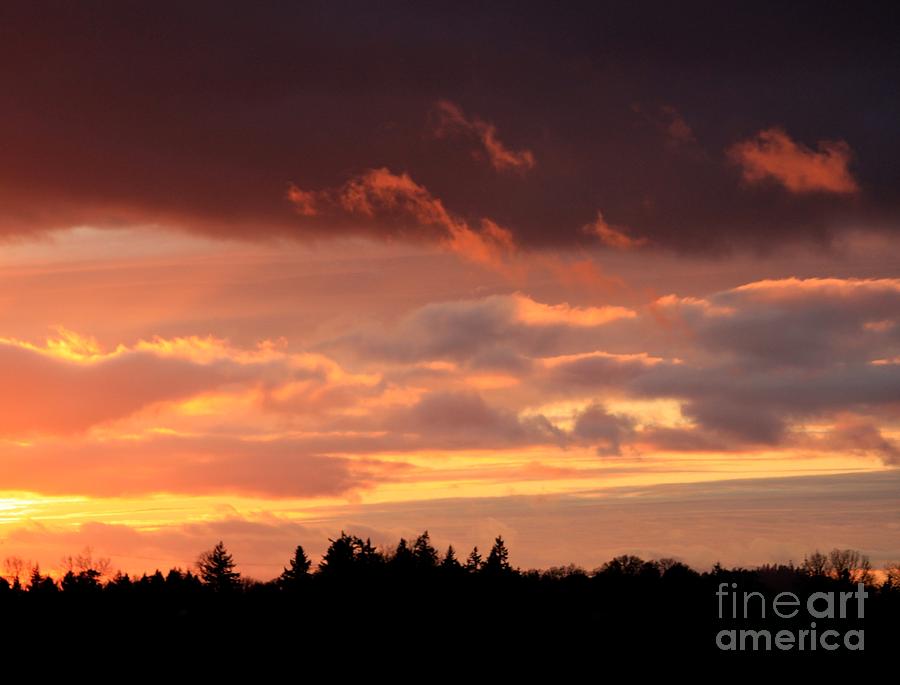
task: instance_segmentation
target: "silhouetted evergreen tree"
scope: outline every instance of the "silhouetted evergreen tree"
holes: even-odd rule
[[[509,552],[501,536],[497,536],[482,569],[486,573],[496,575],[509,572],[511,569],[508,560]]]
[[[465,564],[465,569],[471,573],[477,572],[481,569],[483,562],[477,546],[475,546],[470,553]]]
[[[201,578],[206,585],[219,592],[233,591],[240,587],[240,574],[234,570],[235,566],[232,555],[227,552],[223,542],[219,541],[214,548],[202,554],[197,563]]]
[[[107,589],[124,593],[132,590],[133,584],[129,575],[121,572],[117,572],[107,585]]]
[[[96,592],[101,590],[102,586],[100,582],[100,572],[95,569],[89,568],[76,573],[71,570],[67,571],[60,583],[60,588],[65,592],[73,593],[76,592]]]
[[[441,568],[445,570],[453,572],[461,569],[462,567],[457,558],[452,544],[449,545],[442,561],[441,562]]]
[[[329,539],[330,544],[318,567],[318,572],[324,577],[339,577],[349,575],[353,570],[363,543],[361,539],[342,532],[337,539]]]
[[[372,572],[384,564],[384,558],[382,553],[378,551],[369,538],[363,541],[357,537],[357,551],[356,560],[361,569],[367,572]]]
[[[415,568],[416,561],[413,552],[405,538],[401,538],[398,544],[390,558],[389,565],[391,572],[399,576],[404,577],[410,575]]]
[[[284,568],[282,573],[278,580],[280,585],[285,588],[292,589],[296,589],[303,583],[309,579],[309,571],[311,564],[302,546],[298,545],[295,550],[294,556],[289,560],[289,567]]]
[[[415,541],[412,548],[412,554],[416,564],[419,569],[432,569],[437,567],[439,559],[437,550],[431,545],[430,538],[428,531],[426,529]]]
[[[149,579],[150,590],[155,593],[160,594],[166,590],[166,578],[158,568]]]

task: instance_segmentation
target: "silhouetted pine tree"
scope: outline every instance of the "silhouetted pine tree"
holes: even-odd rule
[[[441,568],[448,571],[456,571],[463,568],[456,557],[455,551],[451,543],[448,547],[445,555],[441,563]]]
[[[231,591],[240,587],[240,574],[234,570],[235,566],[232,555],[227,552],[223,542],[219,541],[214,548],[201,554],[197,564],[201,578],[206,585],[219,592]],[[160,575],[160,579],[164,581]]]
[[[481,569],[483,562],[477,546],[475,546],[470,553],[465,564],[465,569],[469,572],[477,572]]]
[[[439,557],[436,549],[431,545],[430,538],[428,531],[426,530],[415,541],[412,548],[412,552],[416,565],[420,569],[432,569],[438,566]]]
[[[508,560],[509,553],[501,536],[497,536],[483,567],[483,572],[490,574],[500,574],[509,572],[511,569]]]
[[[370,537],[363,541],[357,537],[357,562],[361,568],[369,572],[383,565],[384,561],[384,557],[371,542]]]
[[[132,590],[133,583],[132,582],[130,576],[119,571],[113,577],[106,586],[106,590],[123,593],[126,593]]]
[[[289,567],[285,568],[278,580],[279,584],[286,589],[296,589],[309,578],[309,571],[311,564],[302,546],[298,545],[295,550],[294,556],[289,563]]]
[[[413,553],[406,539],[401,538],[390,559],[389,563],[391,572],[400,576],[406,576],[411,574],[415,567],[415,559]]]

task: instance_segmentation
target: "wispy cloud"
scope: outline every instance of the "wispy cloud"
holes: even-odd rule
[[[535,155],[529,149],[515,150],[510,149],[499,139],[496,126],[476,117],[467,117],[459,106],[447,100],[441,100],[436,104],[437,122],[434,131],[436,135],[441,137],[457,135],[471,138],[479,143],[479,152],[486,156],[488,162],[499,172],[511,171],[525,174],[536,166]]]

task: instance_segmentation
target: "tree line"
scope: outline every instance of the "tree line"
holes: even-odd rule
[[[596,579],[631,579],[649,581],[698,578],[725,574],[800,580],[807,579],[876,585],[886,591],[900,591],[900,562],[890,563],[877,574],[867,556],[854,549],[834,549],[827,553],[816,551],[804,557],[801,563],[765,565],[750,569],[728,569],[717,563],[709,573],[700,573],[672,557],[648,561],[633,555],[616,556],[590,572],[573,564],[541,570],[522,570],[511,565],[507,546],[501,535],[497,536],[485,557],[476,545],[465,558],[460,558],[451,544],[442,555],[433,545],[427,530],[412,541],[402,538],[394,548],[379,549],[369,540],[341,531],[340,536],[329,540],[328,548],[315,568],[302,545],[298,545],[279,577],[266,582],[245,578],[237,569],[237,563],[222,541],[200,554],[193,569],[172,568],[165,574],[160,571],[135,578],[121,571],[111,575],[109,559],[94,559],[89,552],[62,560],[66,572],[58,580],[42,573],[39,565],[33,565],[24,579],[26,565],[20,558],[8,557],[5,561],[7,577],[0,577],[0,596],[22,593],[46,594],[108,591],[114,593],[134,588],[199,592],[236,593],[263,590],[287,592],[310,588],[312,583],[326,583],[399,579],[420,582],[450,582],[467,578],[530,581],[547,583]]]
[[[7,560],[7,579],[0,580],[0,647],[8,645],[4,636],[44,636],[49,626],[77,626],[65,634],[82,648],[95,649],[100,637],[108,655],[111,649],[169,652],[230,654],[249,645],[267,655],[344,651],[336,663],[348,665],[366,649],[378,659],[403,649],[424,660],[440,651],[448,664],[467,654],[489,659],[501,647],[522,658],[542,654],[558,659],[594,655],[677,655],[702,653],[719,658],[714,637],[724,627],[746,628],[748,623],[718,620],[716,591],[723,586],[762,593],[770,606],[778,593],[852,592],[863,581],[869,594],[864,622],[818,621],[817,630],[866,627],[866,655],[879,651],[889,655],[900,640],[900,564],[876,570],[860,551],[845,549],[810,553],[799,563],[775,564],[746,568],[727,568],[720,564],[701,572],[675,559],[620,555],[591,570],[572,564],[544,569],[520,569],[511,564],[508,546],[500,535],[484,553],[477,548],[460,555],[452,546],[438,552],[427,532],[389,547],[378,547],[370,540],[341,531],[316,563],[299,544],[277,577],[263,582],[246,577],[222,540],[201,554],[190,569],[175,568],[137,576],[112,571],[110,562],[87,553],[64,559],[64,574],[56,579],[18,559]],[[767,616],[753,628],[807,630],[810,622],[778,622]]]

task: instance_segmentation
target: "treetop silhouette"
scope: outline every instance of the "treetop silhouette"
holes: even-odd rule
[[[200,577],[204,583],[216,591],[225,592],[234,590],[240,586],[240,573],[236,572],[232,555],[227,552],[223,541],[219,541],[212,549],[201,554],[197,562]]]

